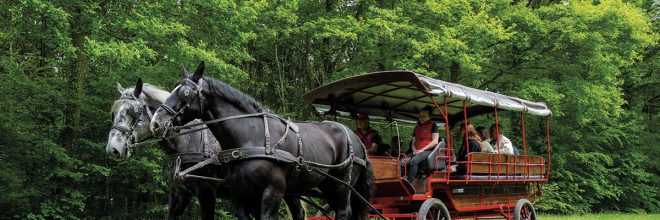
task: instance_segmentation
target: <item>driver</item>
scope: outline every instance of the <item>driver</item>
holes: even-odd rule
[[[357,128],[354,132],[363,143],[367,151],[368,155],[374,155],[382,144],[381,138],[377,131],[373,130],[370,126],[369,120],[369,116],[366,114],[358,114],[356,122],[357,124]]]

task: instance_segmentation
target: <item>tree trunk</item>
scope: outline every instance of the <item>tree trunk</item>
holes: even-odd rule
[[[451,62],[450,71],[450,79],[449,81],[453,83],[457,83],[459,79],[460,75],[460,66],[457,62],[453,61]]]
[[[63,147],[68,151],[72,152],[74,149],[75,141],[78,139],[80,127],[80,122],[81,108],[80,103],[84,93],[84,83],[87,77],[86,68],[86,58],[84,53],[85,35],[81,20],[83,16],[80,9],[76,7],[75,14],[71,19],[71,36],[73,45],[76,51],[71,64],[71,70],[67,76],[67,94],[70,94],[69,100],[66,104],[64,123],[65,127],[62,134],[61,134]]]

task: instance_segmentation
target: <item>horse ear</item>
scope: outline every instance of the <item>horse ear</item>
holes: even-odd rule
[[[198,82],[202,77],[205,69],[205,64],[203,60],[198,66],[197,69],[194,74],[192,79],[194,82]]]
[[[123,93],[125,89],[123,88],[119,82],[117,82],[117,89],[119,93]]]
[[[184,79],[188,79],[190,74],[189,73],[185,67],[183,67],[182,74],[182,75]]]
[[[138,78],[134,91],[134,95],[137,99],[141,93],[143,88],[143,82],[141,78]]]

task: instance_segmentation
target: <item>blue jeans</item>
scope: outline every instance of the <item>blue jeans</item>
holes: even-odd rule
[[[415,177],[418,170],[419,164],[426,160],[432,151],[427,150],[419,153],[416,155],[411,154],[413,153],[408,153],[407,156],[407,161],[402,160],[400,164],[401,164],[401,174],[403,177],[404,173],[404,169],[405,169],[404,165],[408,166],[406,179],[411,183],[413,182],[414,177]]]

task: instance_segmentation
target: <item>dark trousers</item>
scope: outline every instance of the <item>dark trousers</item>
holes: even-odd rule
[[[407,174],[406,178],[411,184],[413,181],[414,177],[415,177],[418,170],[419,164],[426,160],[432,151],[424,151],[419,153],[416,155],[411,154],[413,153],[408,153],[407,156],[406,161],[402,160],[401,163],[401,174],[403,177],[404,173],[404,169],[405,169],[404,165],[407,165],[408,169],[407,170]]]

